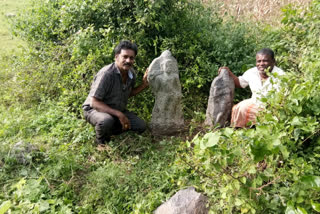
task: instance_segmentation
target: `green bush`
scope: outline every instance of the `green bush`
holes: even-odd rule
[[[112,50],[121,39],[128,39],[137,43],[139,47],[139,52],[136,64],[136,69],[140,80],[146,68],[152,60],[160,55],[163,50],[170,49],[178,61],[186,108],[203,112],[206,107],[211,80],[217,75],[218,66],[227,65],[238,75],[253,65],[255,52],[258,48],[254,36],[249,36],[249,28],[245,25],[226,23],[216,15],[215,8],[206,8],[197,1],[178,0],[162,1],[148,1],[134,0],[114,1],[104,0],[94,1],[90,0],[82,1],[76,0],[70,1],[57,0],[53,1],[35,1],[33,8],[18,18],[14,24],[16,34],[27,40],[32,50],[19,60],[25,61],[18,67],[17,83],[29,93],[31,100],[39,101],[42,96],[60,99],[61,104],[70,107],[75,111],[79,111],[81,105],[87,95],[93,76],[103,65],[113,62]],[[149,92],[133,100],[130,108],[140,111],[145,118],[149,117],[152,107],[153,96]],[[25,94],[19,94],[22,98]]]
[[[283,86],[280,92],[276,94],[272,92],[268,97],[263,99],[267,107],[265,111],[261,114],[255,128],[244,130],[236,130],[229,128],[207,133],[203,136],[196,136],[194,140],[187,143],[189,150],[187,154],[183,149],[176,164],[181,169],[181,173],[189,177],[181,176],[179,180],[183,186],[194,185],[209,196],[212,211],[218,213],[222,212],[233,213],[315,213],[320,211],[320,193],[320,165],[318,160],[320,153],[320,65],[319,61],[320,57],[319,51],[320,45],[319,36],[319,26],[320,5],[319,1],[314,1],[310,9],[302,13],[298,10],[287,9],[283,20],[284,26],[273,34],[277,39],[273,45],[279,53],[283,53],[287,60],[281,59],[282,64],[293,72],[287,72],[285,76],[281,78]],[[291,49],[294,44],[298,45]]]

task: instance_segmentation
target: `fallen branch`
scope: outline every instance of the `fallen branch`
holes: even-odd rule
[[[251,191],[259,191],[259,193],[256,193],[257,195],[258,196],[262,194],[263,190],[263,188],[264,188],[273,184],[277,182],[276,181],[280,179],[280,176],[279,176],[274,179],[275,180],[270,181],[267,183],[257,188],[254,188],[250,187],[250,194],[251,196]]]

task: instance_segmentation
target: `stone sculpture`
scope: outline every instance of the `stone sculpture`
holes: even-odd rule
[[[181,98],[182,100],[181,86],[179,78],[178,64],[176,60],[172,55],[170,51],[166,50],[157,58],[153,60],[149,67],[148,77],[148,81],[155,96],[155,102],[154,107],[152,113],[152,117],[150,125],[151,130],[154,135],[171,135],[176,133],[182,130],[184,126],[184,121],[182,109]]]
[[[207,206],[207,197],[199,193],[197,193],[193,187],[189,187],[189,188],[182,190],[179,191],[165,203],[163,204],[155,210],[154,214],[207,214],[209,210]]]
[[[210,89],[210,93],[206,115],[205,125],[212,126],[220,125],[220,127],[225,127],[228,123],[231,117],[232,105],[233,107],[234,89],[235,89],[234,80],[230,77],[228,72],[226,69],[222,69],[220,73],[213,81]]]

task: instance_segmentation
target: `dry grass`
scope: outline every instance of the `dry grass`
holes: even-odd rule
[[[14,19],[16,14],[18,14],[20,10],[24,8],[28,5],[30,4],[30,0],[0,0],[0,55],[8,55],[12,52],[19,51],[19,46],[26,44],[20,40],[22,39],[17,38],[13,36],[12,35],[9,30],[10,26],[8,23],[8,19]]]
[[[311,0],[203,0],[203,2],[210,5],[214,5],[219,8],[220,14],[228,16],[228,15],[233,17],[239,21],[246,21],[250,20],[254,22],[261,23],[269,24],[274,26],[280,24],[282,11],[281,9],[291,3],[295,7],[300,6],[307,7]]]

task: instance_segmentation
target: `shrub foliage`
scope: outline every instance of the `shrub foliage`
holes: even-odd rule
[[[272,33],[277,39],[273,45],[282,55],[282,65],[292,72],[287,72],[286,76],[282,78],[282,90],[278,94],[272,93],[264,99],[267,109],[260,116],[259,121],[254,129],[242,130],[235,130],[227,128],[197,136],[189,144],[189,154],[183,150],[177,163],[188,177],[180,178],[182,185],[196,185],[210,197],[212,210],[216,213],[315,213],[320,212],[320,172],[319,156],[320,142],[320,78],[319,49],[320,45],[318,37],[319,29],[320,1],[314,1],[310,9],[303,13],[298,9],[286,8],[282,29]]]
[[[18,74],[21,85],[29,91],[27,99],[38,99],[43,95],[51,97],[60,97],[61,102],[78,110],[88,92],[93,75],[105,64],[111,63],[113,59],[112,50],[121,39],[128,39],[138,43],[139,51],[135,67],[140,77],[154,58],[159,56],[163,50],[169,49],[178,60],[180,69],[180,76],[187,108],[194,110],[205,110],[210,83],[217,74],[218,67],[222,65],[228,65],[236,74],[240,74],[253,63],[256,46],[255,38],[248,35],[248,28],[243,25],[228,23],[224,24],[217,15],[214,8],[205,8],[199,2],[183,0],[157,1],[127,0],[120,1],[100,0],[73,1],[56,0],[52,1],[35,1],[33,8],[15,21],[15,33],[26,39],[31,45],[31,50],[25,63],[20,67],[25,71]],[[146,116],[152,107],[152,96],[148,93],[142,97],[135,99],[131,107],[144,106]],[[33,80],[26,81],[31,75]]]

